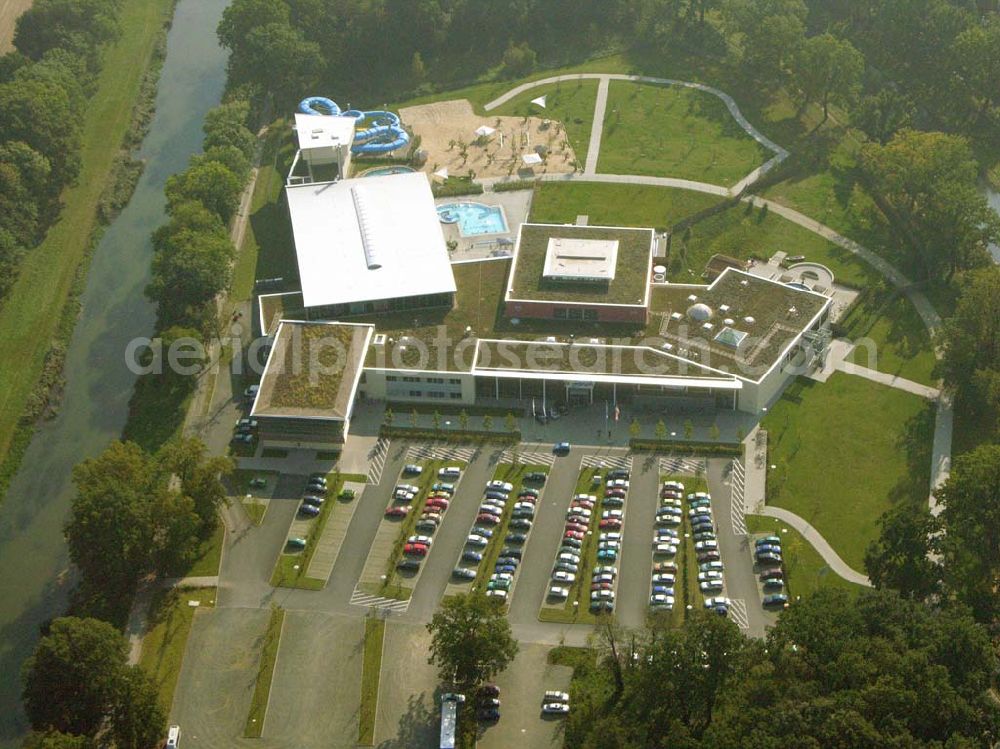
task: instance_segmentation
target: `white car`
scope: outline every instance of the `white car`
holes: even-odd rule
[[[567,512],[567,516],[571,516],[575,515],[585,517],[589,519],[592,515],[592,511],[589,509],[581,507],[570,508]]]
[[[656,573],[652,575],[652,583],[660,584],[673,585],[675,582],[675,575],[671,573]]]
[[[660,503],[661,509],[666,508],[675,508],[680,511],[682,507],[682,501],[678,498],[661,498]]]
[[[542,705],[542,712],[546,714],[559,714],[564,715],[569,712],[569,705],[565,703],[557,702],[547,703]]]
[[[694,517],[699,515],[712,517],[711,507],[703,507],[691,508],[688,513],[689,517]]]
[[[695,543],[695,548],[696,552],[711,550],[718,550],[718,544],[716,540],[706,540],[704,541],[700,541]]]
[[[608,600],[613,601],[615,597],[615,593],[613,590],[609,590],[601,589],[602,590],[591,591],[591,600]]]
[[[459,478],[461,475],[461,468],[457,466],[447,466],[439,469],[438,474],[438,478]]]
[[[490,581],[502,581],[513,582],[513,575],[510,573],[503,572],[505,573],[495,573],[490,576]]]
[[[599,543],[599,549],[608,549],[621,550],[621,542],[616,540],[600,540]]]
[[[593,568],[593,574],[609,574],[613,576],[618,574],[617,567],[609,565],[598,565]]]
[[[709,561],[711,562],[706,562],[699,565],[699,570],[703,572],[710,571],[717,571],[721,572],[724,568],[723,562],[719,561]]]
[[[421,490],[418,486],[406,484],[401,484],[396,486],[396,491],[403,491],[413,493],[417,493]]]
[[[552,575],[552,580],[556,582],[573,583],[577,576],[573,573],[562,571],[555,571]]]
[[[728,607],[730,604],[730,600],[725,597],[720,596],[716,597],[705,598],[704,607],[708,609],[720,607]]]
[[[569,562],[575,564],[579,564],[580,560],[580,555],[567,552],[563,552],[558,555],[557,561],[562,562]]]
[[[625,479],[613,479],[607,482],[607,488],[614,488],[629,489],[629,480]]]
[[[507,599],[508,591],[501,589],[493,589],[486,592],[487,597],[497,598],[504,601]]]
[[[560,586],[552,585],[548,590],[548,597],[556,599],[565,600],[569,594],[569,588]]]
[[[706,499],[710,500],[711,498],[710,494],[703,492],[695,492],[687,495],[688,501],[692,501],[700,499]]]
[[[650,606],[662,606],[672,608],[674,603],[674,597],[659,593],[650,596]]]
[[[592,502],[596,502],[596,496],[588,494],[577,494],[572,498],[575,500],[584,500]]]
[[[543,698],[543,703],[569,703],[569,694],[561,691],[545,691]]]
[[[492,480],[486,484],[488,489],[500,491],[508,493],[513,490],[513,486],[511,483],[498,480]]]
[[[516,511],[520,510],[525,511],[529,511],[534,514],[536,508],[534,504],[530,502],[518,502],[514,504],[513,509]]]
[[[673,556],[677,554],[678,547],[676,545],[667,543],[654,543],[653,548],[653,553],[657,555],[669,556]]]
[[[592,575],[592,583],[612,583],[614,580],[614,575],[610,573],[601,573]]]
[[[699,585],[700,590],[704,593],[720,591],[723,589],[723,581],[720,579],[716,580],[709,580],[704,582],[700,582]]]
[[[407,538],[407,543],[413,544],[414,543],[424,544],[428,546],[432,546],[433,540],[430,536],[422,535],[414,535]]]
[[[698,573],[698,581],[703,582],[711,580],[722,580],[722,573],[716,570],[709,570],[703,571]]]
[[[393,495],[395,500],[408,503],[413,501],[416,495],[411,492],[397,490]]]
[[[484,547],[488,545],[489,540],[486,538],[477,534],[470,534],[467,539],[467,544],[471,546],[480,547]]]
[[[611,510],[606,510],[602,511],[601,518],[604,519],[623,519],[624,514],[622,510],[613,509]]]
[[[668,515],[662,515],[656,517],[656,524],[671,527],[677,526],[682,523],[682,519],[679,517]]]
[[[663,482],[662,488],[665,489],[674,491],[683,492],[685,487],[683,483],[677,481],[670,480]]]
[[[620,541],[622,538],[622,534],[619,532],[601,532],[599,535],[599,540],[604,541],[606,540],[611,541]]]

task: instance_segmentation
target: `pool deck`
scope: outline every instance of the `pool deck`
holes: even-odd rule
[[[494,252],[504,252],[506,257],[512,252],[518,226],[527,221],[533,192],[529,190],[497,193],[485,193],[477,195],[437,198],[434,203],[438,206],[459,203],[478,203],[490,206],[500,206],[503,210],[507,227],[507,232],[495,234],[485,234],[462,237],[457,223],[441,224],[445,240],[449,242],[453,241],[457,243],[456,249],[450,253],[452,262],[479,260],[491,257]],[[504,246],[497,240],[510,240],[510,244]]]

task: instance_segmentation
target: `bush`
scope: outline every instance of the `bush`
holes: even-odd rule
[[[707,442],[676,440],[659,440],[643,438],[634,438],[629,441],[630,449],[638,451],[667,452],[682,450],[686,454],[701,456],[741,456],[744,452],[741,444],[722,444]]]
[[[474,430],[445,430],[437,431],[427,428],[400,426],[387,426],[383,425],[380,430],[380,437],[453,442],[473,442],[507,444],[514,444],[521,441],[521,431],[509,432]]]
[[[540,180],[528,179],[517,180],[495,183],[493,187],[494,192],[500,192],[533,189]]]
[[[511,77],[522,77],[530,73],[535,67],[537,60],[537,53],[525,42],[516,45],[512,40],[504,54],[502,60],[504,72]]]
[[[440,185],[432,185],[432,191],[435,197],[445,197],[467,195],[482,194],[484,190],[483,186],[466,178],[452,178]]]

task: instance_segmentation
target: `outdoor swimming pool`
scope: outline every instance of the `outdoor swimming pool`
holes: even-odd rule
[[[362,177],[384,176],[411,172],[416,171],[412,168],[404,165],[391,165],[393,166],[379,167],[370,169],[362,173]]]
[[[498,206],[489,206],[481,203],[463,202],[440,205],[437,209],[439,217],[442,223],[458,225],[461,236],[470,236],[505,233],[509,231],[502,208]]]

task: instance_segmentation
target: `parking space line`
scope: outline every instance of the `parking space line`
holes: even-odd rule
[[[399,613],[406,612],[410,603],[409,599],[400,601],[402,600],[377,596],[365,593],[357,588],[354,588],[349,604],[369,608],[374,608],[393,611]]]
[[[388,453],[389,440],[385,438],[379,438],[376,443],[368,474],[368,483],[377,485],[380,481]]]
[[[743,599],[730,599],[729,612],[734,622],[743,630],[749,630],[749,622],[746,601]]]
[[[582,460],[582,468],[594,468],[625,469],[631,471],[632,463],[632,456],[589,455],[585,455]]]
[[[748,535],[745,519],[745,472],[742,464],[738,459],[733,461],[731,477],[731,520],[734,533],[738,535]]]
[[[419,446],[411,446],[407,453],[407,460],[417,461],[428,460],[458,460],[471,463],[476,451],[474,448],[430,445]]]
[[[671,458],[660,458],[660,473],[691,475],[693,476],[702,475],[706,472],[706,463],[704,459],[681,458],[669,457]]]

